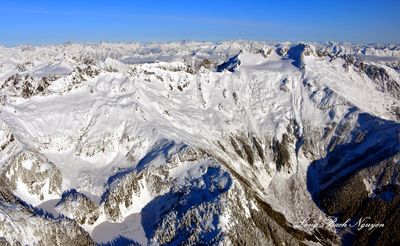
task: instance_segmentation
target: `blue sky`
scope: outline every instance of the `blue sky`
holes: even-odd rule
[[[90,42],[107,41],[113,42],[144,41],[201,40],[221,40],[244,39],[274,41],[322,41],[377,42],[400,42],[400,1],[396,0],[330,0],[322,0],[250,1],[226,1],[222,0],[184,1],[169,0],[135,1],[98,1],[70,0],[6,1],[0,0],[0,44],[6,45],[62,43],[68,41]]]

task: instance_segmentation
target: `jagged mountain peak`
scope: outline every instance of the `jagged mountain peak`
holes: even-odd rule
[[[396,173],[395,163],[398,157],[399,97],[398,46],[361,45],[334,43],[274,43],[234,41],[217,43],[207,42],[134,43],[124,44],[103,43],[90,45],[75,43],[59,46],[0,48],[0,84],[1,88],[0,111],[0,171],[10,185],[7,195],[0,193],[1,207],[10,196],[18,197],[29,207],[46,211],[61,220],[73,221],[76,234],[86,232],[98,244],[116,241],[144,244],[224,244],[245,242],[252,245],[284,243],[289,244],[339,244],[340,233],[322,226],[316,230],[294,226],[299,218],[326,218],[336,212],[349,211],[345,215],[356,216],[357,207],[344,202],[346,195],[337,187],[366,184],[355,199],[371,205],[367,196],[382,197],[385,191],[396,193],[397,181],[382,181],[374,188],[374,178],[382,174],[386,164],[392,168],[385,175]],[[5,228],[0,226],[0,236],[12,243],[19,240],[25,242],[13,228],[12,219],[8,220]],[[345,208],[333,202],[327,191],[336,193]],[[35,216],[44,223],[49,219],[34,210]],[[72,225],[58,221],[50,228]],[[0,210],[0,218],[6,218],[10,210]],[[27,212],[14,212],[12,216],[23,217]],[[23,223],[18,228],[30,227]],[[38,228],[37,234],[45,234]]]

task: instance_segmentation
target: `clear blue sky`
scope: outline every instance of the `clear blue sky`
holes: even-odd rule
[[[5,45],[62,43],[66,41],[92,42],[105,41],[160,41],[183,40],[221,40],[244,39],[275,41],[322,41],[379,42],[400,42],[400,0],[316,0],[256,1],[248,0],[240,1],[208,0],[196,1],[157,0],[147,1],[127,1],[114,0],[105,1],[49,0],[27,1],[14,0],[6,1],[0,0],[0,44]]]

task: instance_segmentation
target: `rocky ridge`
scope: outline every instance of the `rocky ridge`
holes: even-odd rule
[[[400,52],[398,46],[298,43],[243,42],[217,43],[115,44],[82,45],[78,44],[44,47],[1,48],[1,121],[0,168],[5,185],[0,186],[0,215],[3,220],[0,237],[10,244],[60,245],[69,240],[87,245],[119,241],[127,243],[157,245],[193,245],[204,244],[227,245],[262,245],[269,244],[306,245],[317,244],[326,245],[393,242],[397,240],[388,229],[396,227],[398,189],[399,117],[399,74],[396,65]],[[312,229],[297,224],[307,217],[319,222],[333,215],[339,215],[339,220],[356,219],[371,213],[383,214],[385,229],[362,231],[336,230],[325,225]],[[17,64],[7,61],[6,56],[19,60]],[[136,222],[125,228],[131,218]],[[54,200],[54,206],[43,206]]]

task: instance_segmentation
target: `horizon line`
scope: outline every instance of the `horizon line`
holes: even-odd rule
[[[249,42],[272,43],[282,44],[283,43],[305,43],[312,44],[310,43],[325,44],[329,43],[336,44],[365,45],[367,46],[372,45],[400,45],[400,41],[392,42],[382,42],[348,41],[339,41],[333,40],[315,41],[293,40],[272,40],[250,39],[237,39],[211,40],[203,39],[205,40],[197,39],[178,39],[174,40],[156,40],[148,41],[144,40],[118,41],[109,41],[105,40],[93,41],[88,41],[70,40],[59,42],[53,42],[27,43],[13,44],[9,45],[0,43],[0,47],[7,48],[15,48],[27,46],[35,47],[58,46],[63,46],[71,44],[87,45],[106,44],[143,44],[141,45],[150,44],[156,44],[179,43],[187,43],[191,42],[196,43],[210,43]]]

